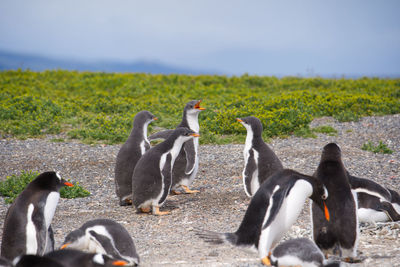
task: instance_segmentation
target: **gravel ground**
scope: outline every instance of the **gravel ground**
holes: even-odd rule
[[[189,195],[169,196],[162,210],[172,210],[172,215],[158,216],[137,214],[132,207],[119,207],[115,193],[114,178],[114,164],[120,145],[85,145],[75,141],[59,142],[52,142],[53,135],[42,139],[17,140],[13,139],[0,139],[0,179],[13,174],[19,174],[21,170],[35,170],[40,172],[52,170],[59,171],[62,176],[78,182],[92,193],[90,197],[78,199],[60,199],[52,225],[55,232],[56,246],[60,245],[66,234],[78,227],[88,220],[96,218],[111,218],[123,224],[133,237],[141,260],[141,266],[261,266],[256,252],[227,245],[214,245],[205,243],[195,235],[193,228],[202,228],[222,232],[233,232],[239,225],[249,202],[244,192],[240,176],[243,168],[243,144],[216,146],[204,145],[200,147],[200,171],[191,189],[200,189],[200,193]],[[307,139],[292,137],[285,139],[273,139],[269,144],[287,168],[291,168],[306,174],[312,174],[318,165],[322,147],[330,142],[337,142],[341,146],[345,167],[354,175],[371,179],[400,192],[400,114],[380,117],[367,117],[358,122],[339,123],[330,118],[321,118],[313,121],[312,126],[330,125],[339,131],[337,137],[320,134],[314,139]],[[354,264],[350,266],[400,266],[400,224],[395,222],[361,226],[360,242],[358,248],[360,255],[367,258],[360,264]],[[286,235],[285,239],[291,237],[310,236],[309,204],[307,203],[296,223]],[[376,142],[382,140],[393,150],[393,154],[377,154],[361,150],[361,146],[369,140]],[[8,205],[2,204],[0,208],[0,221],[4,220]]]

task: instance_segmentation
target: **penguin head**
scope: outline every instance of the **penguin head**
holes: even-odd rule
[[[186,127],[180,127],[176,128],[171,136],[172,136],[176,139],[179,139],[183,141],[181,142],[185,142],[195,137],[199,137],[200,135],[192,130]]]
[[[323,212],[324,212],[326,220],[329,221],[330,219],[330,214],[325,202],[327,199],[329,195],[328,196],[328,191],[324,184],[317,179],[315,178],[311,178],[314,179],[313,192],[310,198],[314,201],[315,204],[320,207]]]
[[[58,191],[64,186],[73,186],[73,184],[63,179],[58,173],[52,171],[50,172],[46,172],[42,173],[35,178],[31,183],[36,186],[37,186],[42,189],[47,190],[54,191]]]
[[[253,133],[254,136],[261,136],[262,134],[263,129],[261,121],[257,118],[253,116],[248,116],[250,117],[240,118],[235,119],[242,124],[246,129],[249,132]]]
[[[184,109],[184,113],[189,114],[187,115],[192,115],[197,114],[201,111],[205,110],[205,108],[201,107],[200,108],[200,104],[202,100],[194,100],[187,103]]]
[[[78,249],[85,249],[86,247],[86,240],[85,233],[84,231],[80,229],[76,229],[68,234],[65,238],[63,244],[60,248],[61,249],[69,248]]]
[[[139,127],[143,125],[146,125],[152,122],[153,121],[159,119],[156,117],[150,112],[146,110],[144,110],[137,113],[134,118],[133,127]]]
[[[99,253],[97,253],[92,256],[91,261],[94,264],[91,266],[124,266],[128,264],[128,262],[121,260],[116,260],[106,255]]]
[[[341,161],[341,150],[339,146],[335,143],[330,143],[326,145],[325,145],[322,152],[321,158],[321,162],[326,161]]]

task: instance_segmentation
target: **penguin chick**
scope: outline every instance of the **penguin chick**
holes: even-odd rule
[[[27,186],[17,197],[13,203],[9,208],[7,212],[4,224],[1,248],[1,253],[2,257],[12,260],[19,255],[28,254],[34,254],[41,255],[54,249],[54,238],[52,237],[51,222],[57,206],[60,195],[59,191],[64,185],[71,186],[74,185],[64,180],[55,172],[45,172],[37,176],[32,182],[30,182]]]
[[[282,163],[276,155],[262,139],[262,132],[263,130],[261,122],[258,118],[252,116],[248,117],[242,118],[237,118],[237,121],[241,123],[246,129],[247,133],[244,150],[243,149],[244,161],[244,168],[242,174],[245,193],[250,197],[254,195],[262,183],[264,181],[275,172],[283,169]]]
[[[349,180],[352,190],[357,193],[357,200],[358,206],[357,211],[357,215],[359,222],[375,222],[398,221],[400,220],[400,206],[396,202],[396,194],[398,197],[398,193],[393,190],[387,189],[379,184],[369,179],[356,177],[352,175],[348,174]]]
[[[179,127],[164,141],[147,151],[140,159],[135,167],[132,179],[132,189],[133,193],[132,198],[134,205],[139,211],[148,213],[152,210],[153,215],[162,215],[170,213],[168,212],[160,212],[158,207],[162,206],[170,190],[172,182],[172,171],[176,157],[177,157],[184,143],[192,138],[200,136],[198,134],[186,127]]]
[[[137,266],[139,263],[139,258],[133,240],[128,232],[121,224],[109,219],[96,219],[85,222],[80,228],[73,231],[67,235],[61,248],[62,249],[68,248],[80,250],[92,253],[101,253],[117,260],[121,260],[126,261],[128,266]]]
[[[357,215],[357,201],[355,193],[352,192],[349,182],[348,174],[345,169],[341,157],[341,151],[338,145],[334,143],[328,143],[323,149],[320,162],[314,175],[319,180],[325,185],[329,193],[329,199],[326,200],[326,204],[330,212],[331,221],[324,220],[324,215],[317,204],[312,203],[312,212],[311,214],[313,226],[313,238],[315,242],[325,255],[332,254],[337,251],[340,257],[344,257],[350,260],[357,256],[358,235],[359,233]]]
[[[51,252],[45,255],[45,257],[53,260],[61,264],[65,267],[98,267],[103,266],[107,267],[118,266],[126,266],[127,262],[120,260],[116,260],[106,255],[99,253],[89,253],[77,250],[67,249],[59,250]]]
[[[326,261],[322,252],[314,242],[307,238],[297,238],[295,239],[291,239],[284,242],[275,247],[272,253],[271,258],[271,262],[273,266],[297,266],[320,267],[326,266],[333,267],[338,267],[342,266],[340,262],[334,261],[336,262]]]
[[[313,177],[301,174],[293,170],[285,169],[275,173],[262,184],[251,200],[243,219],[237,231],[233,233],[219,233],[208,231],[197,230],[197,234],[206,241],[217,244],[226,243],[230,243],[236,246],[241,246],[254,247],[258,249],[259,257],[265,265],[270,265],[270,261],[269,257],[272,249],[295,222],[307,198],[311,198],[325,214],[327,220],[329,220],[329,212],[324,204],[328,196],[328,192],[322,183]]]
[[[141,111],[135,115],[132,130],[126,142],[121,147],[116,158],[115,173],[115,181],[116,193],[119,199],[120,206],[131,205],[132,203],[131,197],[132,193],[132,177],[134,168],[137,162],[146,151],[150,149],[150,144],[147,138],[147,129],[149,124],[153,121],[158,119],[153,114],[148,111]]]
[[[199,144],[198,137],[188,141],[183,145],[175,162],[173,170],[171,188],[173,193],[180,194],[177,190],[181,186],[186,193],[196,193],[200,191],[188,189],[189,187],[197,175],[199,164],[199,155],[198,157]],[[194,100],[187,103],[184,108],[181,123],[176,127],[186,127],[199,134],[199,127],[198,116],[201,111],[205,110],[205,108],[199,106],[202,100]],[[174,130],[165,130],[154,134],[149,137],[149,140],[166,139]]]

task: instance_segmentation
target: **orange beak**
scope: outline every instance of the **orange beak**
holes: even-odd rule
[[[154,117],[153,120],[158,120],[158,118],[156,117]]]
[[[68,182],[64,182],[64,185],[71,187],[75,186],[71,183],[69,182]]]
[[[204,110],[206,109],[202,107],[200,107],[200,102],[203,100],[200,100],[194,107],[195,109]]]
[[[324,211],[326,220],[329,221],[330,219],[330,215],[327,207],[325,203],[326,202],[323,202],[324,206]]]
[[[194,134],[191,134],[191,136],[196,137],[200,137],[200,135],[196,133],[192,133]]]
[[[69,243],[65,243],[67,244],[63,244],[60,248],[61,250],[64,249],[69,245],[71,244]]]
[[[235,119],[239,122],[243,122],[240,118],[237,118]]]
[[[112,265],[117,266],[123,266],[127,265],[127,262],[121,260],[117,260],[117,261],[112,262]]]

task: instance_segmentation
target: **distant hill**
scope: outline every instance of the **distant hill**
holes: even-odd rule
[[[89,62],[74,60],[60,59],[52,58],[30,54],[17,53],[2,51],[0,51],[0,70],[30,69],[30,70],[37,71],[61,69],[67,70],[88,71],[111,72],[136,72],[158,74],[218,74],[218,71],[206,70],[199,70],[184,68],[151,61],[139,61],[127,63],[126,62],[110,61],[103,61]]]

